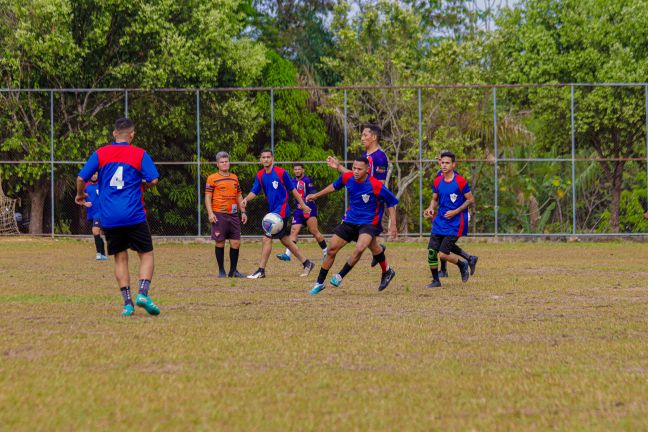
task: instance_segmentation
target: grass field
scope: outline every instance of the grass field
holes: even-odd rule
[[[648,430],[648,243],[465,243],[466,248],[480,257],[477,273],[463,285],[454,266],[442,289],[424,290],[429,279],[424,244],[389,244],[388,257],[398,273],[389,289],[377,293],[379,274],[364,258],[338,289],[328,288],[315,298],[306,294],[317,272],[307,279],[297,277],[300,266],[271,259],[266,280],[216,279],[212,244],[156,244],[156,273],[151,294],[163,311],[159,317],[148,317],[140,309],[133,318],[120,318],[121,298],[112,274],[113,262],[95,262],[92,242],[63,239],[0,238],[0,430],[409,430]],[[240,271],[253,272],[260,250],[259,243],[244,243]],[[311,258],[320,256],[316,244],[303,246]],[[343,250],[333,270],[339,270],[349,251]]]

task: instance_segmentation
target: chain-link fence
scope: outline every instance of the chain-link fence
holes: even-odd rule
[[[137,126],[134,144],[147,149],[160,169],[160,185],[144,194],[152,234],[160,236],[208,236],[210,228],[203,202],[206,177],[216,171],[214,155],[221,150],[231,153],[232,171],[239,176],[244,194],[250,190],[256,172],[260,169],[257,156],[265,146],[275,151],[276,164],[292,172],[293,162],[301,161],[319,190],[337,178],[338,173],[327,166],[324,158],[330,154],[347,161],[364,151],[360,142],[361,125],[370,121],[383,128],[382,146],[391,159],[387,185],[399,196],[399,230],[402,235],[417,236],[428,234],[431,223],[421,215],[432,199],[431,184],[438,171],[436,158],[442,149],[454,150],[458,157],[457,170],[467,178],[477,201],[470,218],[471,235],[544,236],[647,235],[648,223],[642,216],[648,204],[648,84],[568,84],[544,85],[354,87],[319,88],[181,89],[142,90],[138,89],[0,89],[0,173],[7,196],[19,199],[20,228],[27,233],[53,235],[82,235],[91,232],[83,209],[74,203],[76,175],[88,156],[98,147],[107,143],[116,117],[130,116]],[[345,194],[339,191],[318,202],[320,231],[330,234],[345,210]],[[260,222],[267,209],[261,196],[248,205],[249,223],[242,228],[245,236],[261,235]]]

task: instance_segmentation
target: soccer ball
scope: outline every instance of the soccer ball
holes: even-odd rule
[[[262,223],[262,228],[266,234],[270,236],[278,233],[283,227],[283,220],[279,214],[275,213],[269,213],[264,216]]]

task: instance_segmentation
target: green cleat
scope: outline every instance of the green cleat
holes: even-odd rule
[[[134,314],[134,306],[131,304],[127,304],[126,306],[125,304],[121,313],[122,316],[133,316]]]
[[[160,315],[160,310],[158,306],[154,304],[150,297],[146,296],[142,294],[138,294],[136,298],[136,302],[137,306],[144,308],[149,315]]]

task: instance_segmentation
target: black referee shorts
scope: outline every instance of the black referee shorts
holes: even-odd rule
[[[149,227],[147,222],[143,222],[135,225],[110,228],[104,228],[103,230],[106,238],[108,254],[111,255],[127,250],[129,248],[137,252],[144,253],[153,251],[153,245]]]

